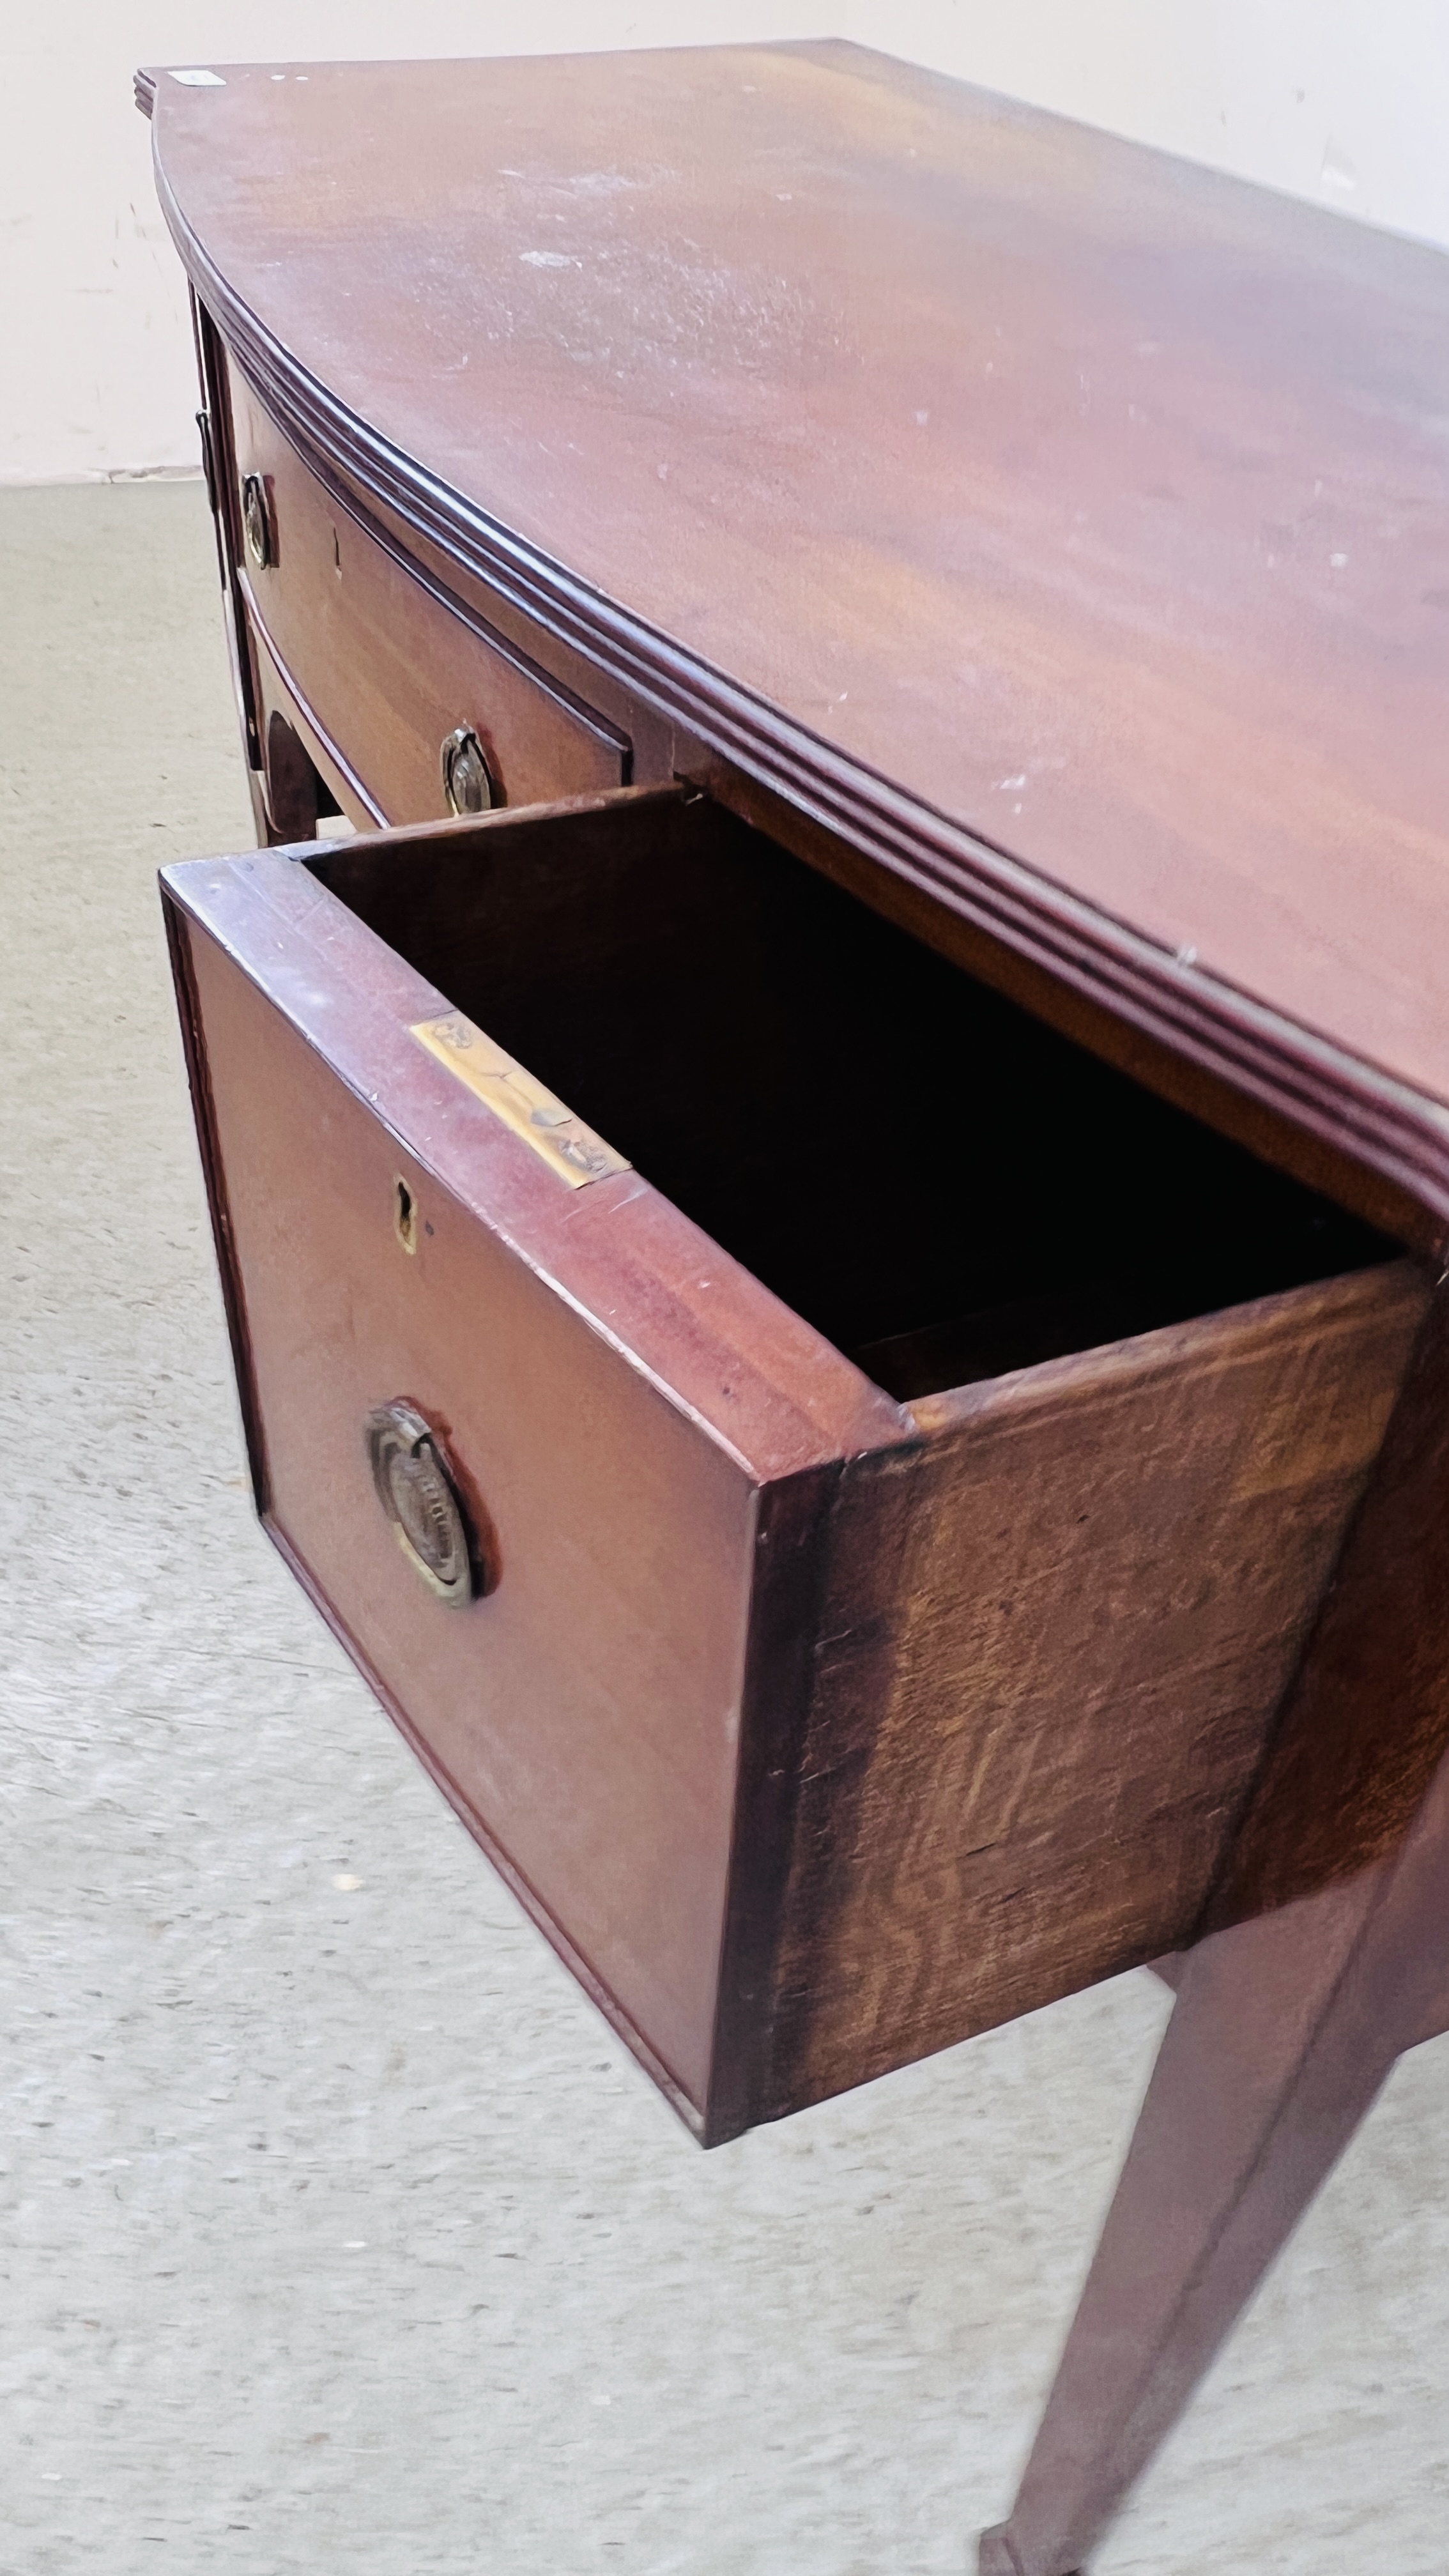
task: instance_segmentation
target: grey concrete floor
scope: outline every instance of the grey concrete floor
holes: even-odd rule
[[[3,2576],[227,2570],[238,2576],[940,2576],[966,2566],[968,2534],[1004,2511],[1166,2010],[1152,1980],[1134,1976],[705,2158],[631,2065],[448,1813],[252,1524],[153,887],[158,862],[249,840],[201,489],[141,486],[0,493],[0,1008],[3,1140],[3,1889],[7,2064],[0,2521]],[[1449,2560],[1449,2046],[1408,2060],[1097,2565],[1097,2576],[1438,2576]]]

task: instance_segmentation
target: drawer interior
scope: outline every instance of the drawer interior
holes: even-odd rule
[[[352,910],[634,1164],[645,1177],[892,1395],[907,1400],[1377,1262],[1397,1249],[1369,1227],[1144,1089],[879,917],[711,800],[662,798],[538,816],[469,833],[319,850],[306,863]]]

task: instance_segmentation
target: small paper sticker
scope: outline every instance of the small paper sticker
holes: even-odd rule
[[[226,86],[224,79],[213,71],[205,68],[172,69],[169,76],[181,85],[197,87]]]
[[[631,1168],[630,1164],[470,1020],[458,1013],[412,1025],[409,1033],[498,1116],[573,1189]]]

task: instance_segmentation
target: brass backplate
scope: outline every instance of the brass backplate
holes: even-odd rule
[[[411,1035],[492,1110],[570,1187],[575,1188],[632,1168],[627,1159],[616,1152],[500,1046],[463,1015],[456,1014],[411,1025]]]

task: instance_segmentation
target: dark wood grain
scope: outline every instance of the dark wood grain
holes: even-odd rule
[[[386,823],[387,816],[366,782],[326,726],[290,671],[285,670],[271,648],[269,634],[259,619],[244,601],[242,615],[262,743],[270,750],[273,722],[278,721],[301,743],[313,773],[313,796],[324,789],[331,803],[361,831],[370,831]],[[258,836],[263,844],[277,845],[312,836],[311,831],[295,832],[278,823],[278,814],[284,810],[269,769],[264,774],[264,825]]]
[[[250,636],[235,571],[241,542],[239,520],[240,490],[232,446],[228,359],[215,325],[192,291],[189,298],[202,402],[198,426],[213,521],[225,611],[225,632],[257,842],[273,838],[265,778],[265,731]]]
[[[276,564],[261,569],[240,558],[236,576],[248,615],[291,695],[304,697],[317,732],[364,790],[374,816],[406,823],[448,813],[438,757],[444,736],[463,724],[479,733],[500,802],[520,804],[629,783],[630,743],[394,548],[340,486],[310,471],[235,375],[231,386],[233,471],[260,474],[267,484],[277,546]]]
[[[441,736],[471,724],[514,812],[168,874],[173,962],[259,1506],[275,1539],[458,1811],[697,2134],[710,2144],[1154,1955],[1180,1999],[1017,2510],[982,2546],[992,2576],[1069,2576],[1150,2453],[1399,2050],[1445,2022],[1447,1292],[1371,1229],[1440,1260],[1449,1236],[1449,268],[1440,256],[836,44],[526,62],[234,69],[209,88],[141,74],[162,203],[196,295],[205,449],[258,834],[305,835],[333,804],[364,828],[437,812]],[[423,1407],[502,1568],[488,1598],[456,1611],[421,1589],[372,1493],[359,1428],[382,1399]],[[446,1006],[467,1013],[631,1159],[578,1190],[408,1033]],[[241,475],[265,477],[277,560],[246,562]]]
[[[845,48],[786,48],[446,66],[313,66],[305,80],[230,69],[215,91],[154,84],[162,198],[199,292],[277,419],[435,542],[700,740],[1082,996],[1378,1172],[1441,1220],[1449,1209],[1449,1016],[1442,987],[1448,564],[1442,445],[1449,289],[1440,256]]]
[[[1009,2522],[982,2536],[979,2576],[1078,2576],[1127,2492],[1154,2455],[1272,2261],[1377,2097],[1397,2053],[1393,1970],[1408,1966],[1395,1930],[1444,1939],[1444,1903],[1411,1906],[1409,1926],[1385,1924],[1386,1869],[1198,1945],[1184,1965],[1173,2014]],[[1442,1887],[1446,1821],[1441,1797],[1437,1849]]]
[[[1006,1004],[701,797],[640,790],[167,872],[203,1131],[268,1522],[444,1786],[708,2142],[882,2071],[1186,1939],[1249,1781],[1400,1380],[1426,1289],[1413,1265],[1376,1262],[1373,1238]],[[375,1506],[360,1433],[372,1407],[398,1397],[422,1408],[475,1488],[505,1561],[497,1591],[461,1617],[423,1594]],[[1223,1281],[1256,1279],[1281,1293],[901,1406],[844,1355],[867,1321],[926,1327],[941,1365],[996,1367],[1003,1333],[1082,1336],[1155,1237],[1179,1248],[1133,1295],[1220,1304]],[[465,1011],[636,1163],[575,1193],[409,1034],[448,1007]],[[394,1223],[400,1178],[426,1238],[407,1255]],[[1090,1174],[1070,1252],[1061,1239],[1077,1162]],[[984,1113],[940,1123],[933,1105],[980,1091]]]
[[[193,932],[191,950],[264,1454],[267,1519],[479,1826],[702,2120],[709,2103],[717,1966],[734,1795],[733,1728],[748,1628],[756,1482],[727,1439],[713,1437],[534,1272],[505,1236],[479,1224],[210,941]],[[497,1590],[465,1612],[447,1610],[426,1594],[398,1550],[373,1496],[362,1435],[371,1408],[398,1396],[419,1405],[477,1481],[503,1556]],[[429,1231],[413,1259],[396,1244],[391,1210],[400,1173]],[[519,1197],[565,1190],[543,1168],[520,1175]]]
[[[1449,1739],[1449,1326],[1449,1289],[1441,1283],[1423,1327],[1367,1494],[1327,1588],[1260,1773],[1255,1780],[1206,1914],[1205,1929],[1252,1916],[1392,1855],[1405,1838]]]
[[[1394,1404],[1428,1291],[1409,1264],[1267,1301],[914,1405],[923,1447],[859,1469],[862,1492],[842,1495],[839,1573],[825,1619],[831,1646],[810,1737],[782,1952],[774,2079],[784,2106],[955,2041],[1190,1939]],[[1322,1872],[1334,1847],[1328,1818],[1316,1858]]]
[[[983,2538],[982,2576],[1073,2576],[1175,2420],[1262,2276],[1374,2101],[1398,2054],[1445,2027],[1449,2002],[1449,1760],[1444,1754],[1449,1601],[1437,1531],[1449,1504],[1449,1289],[1442,1281],[1427,1304],[1395,1414],[1288,1704],[1287,1765],[1307,1771],[1310,1737],[1320,1747],[1328,1794],[1313,1800],[1272,1763],[1227,1884],[1248,1918],[1211,1933],[1172,1966],[1177,2002],[1009,2524]],[[1344,1801],[1342,1722],[1351,1704],[1358,1739],[1354,1800]],[[1414,1776],[1412,1806],[1391,1751],[1402,1726]],[[1388,1805],[1362,1749],[1369,1739],[1384,1755]],[[1438,1759],[1427,1752],[1429,1704]]]

